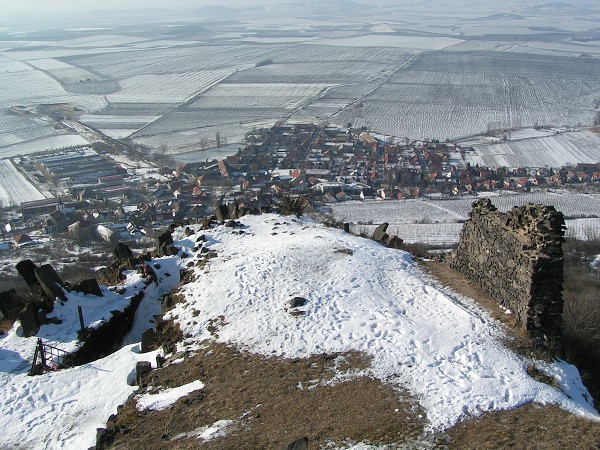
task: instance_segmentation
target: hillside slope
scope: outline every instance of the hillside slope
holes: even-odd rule
[[[135,326],[141,331],[154,313],[162,294],[174,286],[172,273],[179,268],[193,272],[193,280],[179,289],[174,306],[163,318],[176,324],[182,332],[175,354],[164,355],[167,364],[152,373],[137,391],[129,384],[136,360],[154,360],[156,352],[141,354],[137,345],[128,346],[113,355],[85,366],[36,377],[25,377],[28,355],[21,347],[18,325],[0,341],[0,368],[4,368],[4,400],[0,402],[3,429],[11,431],[0,438],[0,445],[19,448],[19,433],[27,433],[27,448],[86,448],[93,444],[96,428],[123,404],[119,414],[108,421],[109,432],[98,448],[196,448],[200,443],[208,448],[276,448],[299,437],[308,436],[312,446],[351,446],[361,442],[397,445],[410,442],[411,448],[433,445],[433,436],[473,417],[487,417],[486,412],[509,410],[528,404],[557,406],[593,439],[600,433],[600,417],[592,406],[575,367],[560,361],[549,363],[519,356],[505,346],[506,329],[473,301],[440,287],[414,263],[408,254],[302,219],[263,214],[201,231],[199,226],[175,230],[175,245],[181,249],[178,255],[151,261],[160,274],[138,313]],[[128,289],[141,282],[140,275],[130,271],[124,285]],[[544,373],[550,385],[532,379],[531,372]],[[77,321],[75,317],[65,317],[63,328]],[[19,354],[19,371],[9,362]],[[460,432],[470,437],[469,428]]]
[[[530,402],[555,403],[567,410],[589,417],[599,417],[590,404],[575,367],[562,362],[548,363],[526,360],[507,349],[502,343],[505,336],[500,326],[472,301],[439,289],[412,261],[407,253],[385,248],[376,243],[302,220],[269,216],[244,217],[242,233],[227,227],[220,227],[207,234],[209,247],[218,253],[195,281],[180,289],[184,299],[166,317],[174,320],[187,338],[182,343],[182,348],[192,348],[205,340],[216,340],[253,353],[288,358],[304,358],[324,353],[359,351],[373,359],[364,374],[409,391],[426,411],[429,429],[447,429],[465,416],[492,410],[513,408]],[[527,365],[532,365],[556,380],[557,389],[534,380],[527,373]],[[292,315],[285,309],[294,296],[306,299],[306,305],[297,308],[302,314]],[[218,332],[215,338],[214,326],[218,322]]]

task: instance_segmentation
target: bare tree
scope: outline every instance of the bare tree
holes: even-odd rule
[[[222,144],[222,140],[221,135],[219,131],[217,131],[215,135],[216,146],[219,147],[221,147]]]

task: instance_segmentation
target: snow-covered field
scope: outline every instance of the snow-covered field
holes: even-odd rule
[[[462,40],[452,38],[440,37],[407,36],[395,35],[369,34],[369,35],[347,38],[322,40],[317,42],[320,45],[342,46],[355,47],[396,47],[412,49],[427,50],[439,50],[463,42]]]
[[[558,167],[580,163],[597,163],[600,159],[600,135],[587,131],[578,131],[537,138],[517,140],[510,140],[504,143],[489,145],[479,145],[475,147],[475,153],[469,153],[467,161],[474,165],[478,164],[488,167]]]
[[[183,102],[192,96],[224,79],[234,71],[230,69],[158,75],[140,75],[124,79],[120,83],[121,90],[106,97],[112,104],[121,102],[128,103],[174,103]]]
[[[38,59],[28,62],[32,65],[44,71],[48,72],[65,83],[74,83],[86,80],[99,80],[100,78],[90,72],[55,59]]]
[[[372,233],[378,224],[385,222],[390,224],[388,233],[395,234],[408,243],[420,243],[437,246],[449,246],[457,243],[462,226],[462,222],[467,219],[474,197],[462,197],[457,199],[431,200],[385,200],[353,201],[333,204],[329,205],[336,220],[352,223],[352,231],[357,234],[363,233]],[[535,191],[528,193],[520,193],[506,192],[485,194],[500,211],[508,211],[514,207],[532,203],[553,206],[568,218],[566,235],[583,240],[597,238],[600,234],[600,200],[597,196],[566,191]]]
[[[45,199],[44,195],[37,190],[17,169],[10,160],[0,160],[0,208],[19,207],[22,202]]]
[[[66,135],[57,135],[11,145],[2,147],[0,147],[0,158],[8,158],[28,154],[43,152],[51,150],[61,149],[67,147],[87,145],[90,142],[80,135],[68,134]]]

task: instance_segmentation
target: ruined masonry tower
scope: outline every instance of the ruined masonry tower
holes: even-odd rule
[[[449,266],[462,273],[479,286],[503,307],[511,310],[525,330],[532,336],[547,339],[560,337],[562,308],[563,260],[562,242],[565,228],[563,214],[556,211],[554,207],[530,204],[520,207],[515,207],[508,213],[499,213],[489,199],[474,201],[472,211],[461,232],[458,246],[449,259]]]

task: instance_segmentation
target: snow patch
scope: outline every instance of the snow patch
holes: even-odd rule
[[[178,401],[181,398],[193,392],[204,388],[204,383],[197,380],[190,383],[174,388],[167,388],[156,393],[146,393],[136,398],[138,410],[142,411],[147,410],[161,411],[170,407]]]

